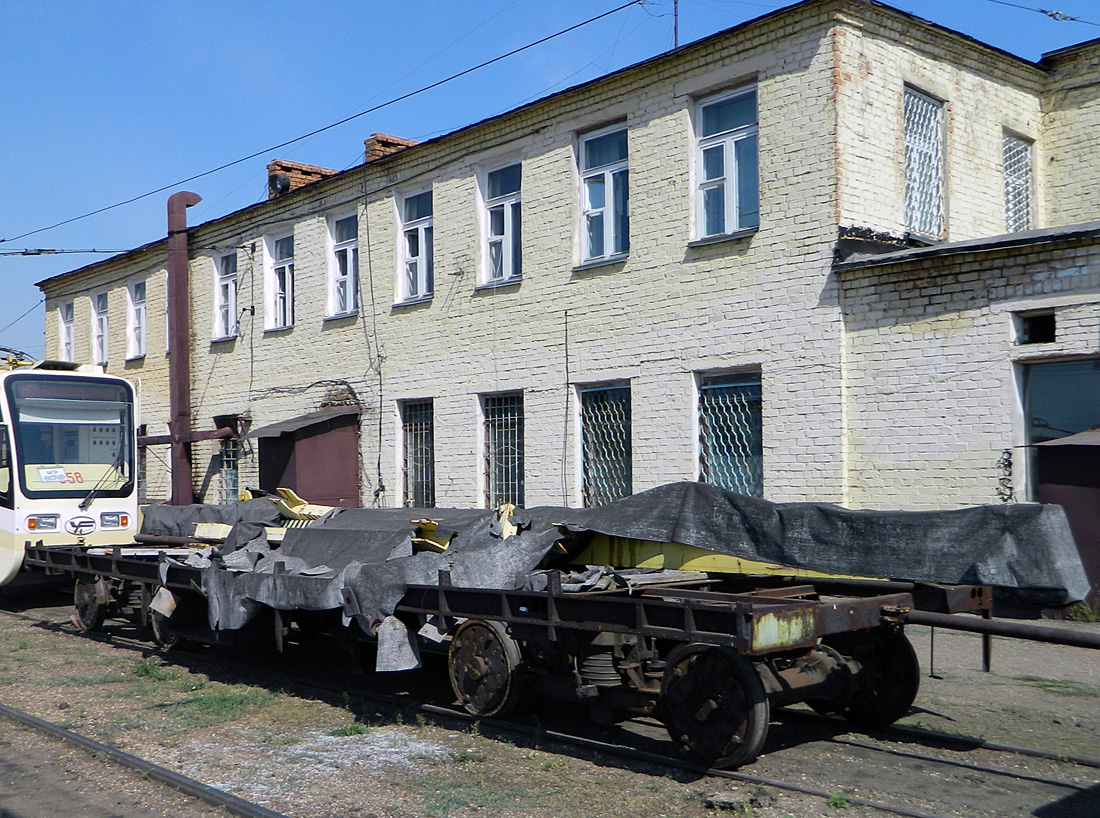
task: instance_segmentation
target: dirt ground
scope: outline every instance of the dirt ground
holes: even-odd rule
[[[724,783],[654,765],[622,762],[537,739],[519,739],[409,710],[381,707],[359,697],[352,686],[344,694],[323,697],[205,667],[200,653],[162,657],[87,639],[60,625],[64,617],[54,613],[55,628],[35,624],[41,613],[28,610],[23,617],[0,615],[0,701],[295,818],[334,816],[410,818],[477,816],[683,816],[744,815],[759,818],[817,818],[822,816],[878,814],[844,803],[844,780],[834,780],[837,795],[831,806],[826,800],[748,784]],[[908,629],[925,671],[917,706],[902,724],[1076,755],[1100,757],[1100,663],[1094,651],[995,639],[993,673],[981,673],[980,636],[936,630],[933,679],[928,676],[932,634],[925,628]],[[161,812],[156,784],[9,725],[0,725],[0,818],[66,815],[137,818],[169,813],[184,818],[211,813],[182,801]],[[87,811],[52,812],[39,803],[45,795],[74,785],[93,786]],[[781,778],[785,769],[798,769],[799,748],[765,748],[765,756],[743,772]],[[302,659],[316,665],[331,661],[334,680],[347,657],[334,655]],[[1083,787],[1100,777],[1099,771],[1084,771]],[[20,775],[31,789],[18,800]],[[536,702],[528,712],[536,718],[544,709]],[[928,783],[916,779],[906,784],[917,790]],[[369,675],[360,684],[381,684]]]

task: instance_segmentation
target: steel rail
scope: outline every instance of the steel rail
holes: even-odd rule
[[[135,771],[143,776],[173,788],[189,796],[215,807],[221,808],[241,818],[286,818],[286,816],[245,800],[143,759],[116,749],[4,704],[0,704],[0,715],[18,723],[55,737],[94,753],[101,754],[117,764]]]

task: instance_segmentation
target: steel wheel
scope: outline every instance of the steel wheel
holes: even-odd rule
[[[102,577],[97,577],[92,580],[84,579],[77,579],[74,590],[74,612],[72,619],[73,624],[82,632],[96,630],[101,627],[106,617],[109,597],[105,581]]]
[[[827,709],[815,708],[822,712],[838,713],[858,726],[872,728],[888,726],[906,714],[916,698],[920,681],[919,663],[911,644],[901,630],[877,628],[872,630],[847,633],[828,638],[828,643],[842,654],[859,662],[861,669],[853,678],[853,691],[847,702]]]
[[[466,711],[476,716],[485,717],[504,715],[511,710],[519,696],[519,671],[522,661],[519,645],[500,623],[470,619],[460,627],[453,637],[449,651],[449,675],[453,690]]]
[[[763,684],[751,663],[729,648],[695,643],[678,646],[669,654],[660,692],[661,712],[668,733],[681,752],[697,761],[722,769],[734,768],[753,761],[762,749],[767,734],[770,710]]]

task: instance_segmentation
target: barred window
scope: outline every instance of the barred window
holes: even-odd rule
[[[434,406],[432,400],[404,402],[401,406],[404,454],[403,463],[403,504],[407,507],[430,508],[435,506],[434,450]]]
[[[905,216],[907,229],[915,234],[938,239],[943,234],[943,152],[944,104],[911,88],[905,88],[904,95],[905,188]]]
[[[524,503],[524,423],[522,394],[483,395],[482,401],[485,439],[484,460],[485,503],[487,508],[496,508],[503,503],[511,503],[521,507]]]
[[[1006,132],[1003,136],[1003,158],[1005,199],[1006,232],[1016,232],[1031,229],[1031,202],[1032,142]]]
[[[235,438],[226,438],[221,441],[219,479],[221,496],[218,501],[223,504],[230,504],[238,502],[239,494],[239,440]]]
[[[582,470],[582,500],[585,507],[601,506],[632,494],[631,391],[629,385],[581,390],[580,394],[581,410]]]
[[[761,376],[754,374],[703,377],[698,385],[700,481],[734,492],[755,497],[763,497],[762,414]]]

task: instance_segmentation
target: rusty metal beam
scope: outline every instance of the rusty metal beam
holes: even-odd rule
[[[909,623],[926,625],[948,629],[1078,647],[1100,649],[1100,633],[1089,633],[1044,626],[976,618],[972,616],[944,614],[912,610],[904,616]]]
[[[190,444],[185,436],[190,434],[192,419],[190,385],[190,324],[189,261],[186,209],[203,201],[196,193],[181,191],[168,198],[168,307],[170,359],[170,408],[172,505],[185,505],[194,502],[191,450]]]

